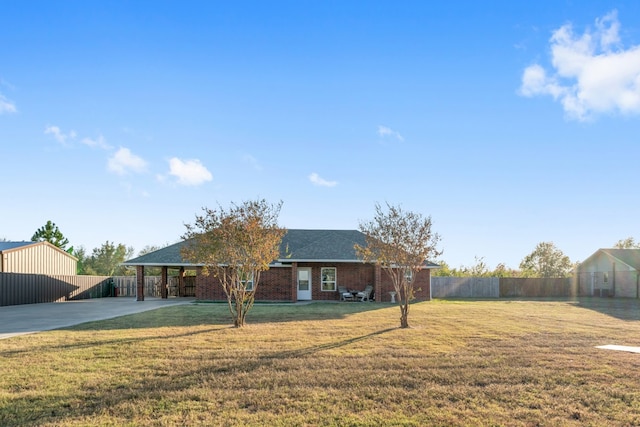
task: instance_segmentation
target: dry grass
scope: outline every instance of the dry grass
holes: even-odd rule
[[[594,346],[605,344],[640,345],[640,304],[636,301],[599,299],[560,302],[546,301],[437,301],[412,305],[410,316],[411,329],[398,329],[399,308],[380,304],[257,305],[248,316],[249,326],[241,330],[230,328],[226,306],[216,304],[173,307],[75,327],[0,341],[0,425],[263,425],[286,426],[327,425],[346,426],[369,425],[640,425],[640,354],[600,350]]]

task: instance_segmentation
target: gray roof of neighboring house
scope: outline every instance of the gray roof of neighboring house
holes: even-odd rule
[[[15,249],[20,247],[32,245],[37,243],[39,242],[27,241],[24,241],[20,242],[0,242],[0,252],[7,250]]]
[[[355,244],[365,245],[365,235],[357,230],[325,230],[289,229],[281,241],[279,262],[300,262],[304,261],[317,262],[321,261],[328,262],[362,262],[357,256],[354,248]],[[126,261],[123,265],[176,266],[184,266],[193,265],[182,258],[180,250],[188,241],[183,241],[139,257]],[[432,263],[427,263],[429,267],[438,267]]]
[[[640,249],[600,249],[605,253],[636,269],[636,270],[640,270]]]

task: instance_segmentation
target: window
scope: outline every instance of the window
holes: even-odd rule
[[[253,274],[251,273],[247,273],[243,275],[245,277],[241,277],[241,282],[244,287],[245,285],[245,290],[248,291],[253,291],[254,285]]]
[[[404,272],[404,276],[407,283],[410,283],[413,277],[413,271],[409,268],[405,268]]]
[[[322,267],[321,270],[321,291],[336,291],[337,287],[336,276],[336,267]]]
[[[606,283],[608,282],[608,272],[604,272],[603,278],[603,282]]]

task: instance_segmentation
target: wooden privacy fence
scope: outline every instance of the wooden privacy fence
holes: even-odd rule
[[[570,278],[500,278],[500,297],[566,297],[579,296],[579,292],[574,285],[576,282]]]
[[[118,296],[137,296],[137,281],[136,276],[113,276],[114,285],[118,290]],[[144,290],[145,296],[152,297],[161,297],[160,288],[161,276],[144,276],[145,284],[145,288]]]
[[[96,298],[110,296],[113,289],[110,277],[102,276],[71,276],[11,273],[0,273],[0,306],[52,302]]]
[[[500,286],[498,277],[445,277],[435,276],[431,278],[431,294],[432,298],[498,298],[500,295]]]
[[[497,298],[542,297],[600,296],[590,292],[575,278],[508,278],[486,277],[447,277],[433,276],[431,280],[431,288],[432,298]]]
[[[118,296],[137,296],[137,287],[136,276],[113,276],[114,285],[118,290]],[[152,297],[161,297],[161,276],[145,276],[145,296]],[[195,276],[188,276],[183,278],[184,282],[184,288],[179,296],[195,296]],[[178,296],[179,278],[171,275],[168,279],[168,296]]]

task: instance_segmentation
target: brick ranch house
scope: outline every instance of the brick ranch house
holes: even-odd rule
[[[287,231],[280,244],[280,258],[271,263],[269,270],[261,273],[260,282],[256,289],[256,301],[285,301],[292,302],[305,300],[324,301],[333,301],[340,300],[338,286],[343,286],[350,290],[363,290],[368,284],[373,286],[373,298],[378,302],[391,302],[390,291],[394,290],[391,280],[381,267],[371,263],[365,263],[358,259],[354,248],[354,244],[365,245],[365,236],[359,230],[315,230],[293,229]],[[181,257],[181,248],[187,243],[183,241],[178,243],[127,261],[123,265],[136,267],[137,281],[137,301],[144,301],[144,280],[145,268],[161,268],[162,297],[167,298],[166,287],[169,269],[178,270],[177,296],[185,296],[186,282],[195,282],[195,296],[199,300],[219,301],[227,299],[215,276],[202,274],[202,266],[189,263]],[[428,261],[415,279],[416,300],[422,301],[431,299],[431,269],[440,267]]]

